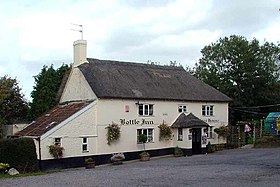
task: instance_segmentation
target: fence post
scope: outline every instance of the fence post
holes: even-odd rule
[[[253,124],[253,144],[255,147],[256,135],[255,124]]]
[[[262,137],[263,125],[263,119],[261,119],[260,122],[260,139]]]

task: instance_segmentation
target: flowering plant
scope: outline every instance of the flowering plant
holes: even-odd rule
[[[112,163],[114,161],[120,161],[125,159],[125,157],[123,153],[114,153],[111,158]]]
[[[215,130],[213,131],[219,135],[217,136],[227,137],[230,133],[229,128],[226,126],[222,126],[218,128],[213,129]]]
[[[50,145],[49,148],[49,153],[56,159],[58,159],[64,156],[63,155],[64,148],[58,145]]]
[[[172,133],[171,127],[164,123],[163,123],[158,126],[160,131],[159,139],[162,140],[167,140],[171,139]]]
[[[0,163],[0,170],[7,170],[10,166],[8,163]]]
[[[113,124],[109,125],[106,127],[107,131],[107,144],[109,145],[113,142],[118,140],[120,137],[120,126],[118,124],[112,123]]]
[[[85,159],[85,163],[89,163],[93,162],[93,158],[90,157]]]

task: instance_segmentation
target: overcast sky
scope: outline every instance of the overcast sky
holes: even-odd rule
[[[46,0],[42,1],[34,0],[0,0],[0,77],[7,75],[17,79],[26,98],[30,101],[30,93],[33,89],[34,83],[34,76],[38,74],[44,65],[54,64],[55,68],[60,67],[63,63],[72,64],[73,41],[80,38],[79,32],[72,31],[71,28],[75,28],[71,23],[83,24],[84,30],[84,37],[88,42],[88,57],[102,59],[145,63],[149,60],[159,62],[163,65],[175,60],[184,66],[193,66],[201,56],[200,51],[204,46],[216,41],[221,37],[229,36],[234,34],[244,36],[249,40],[255,38],[262,42],[267,41],[277,43],[280,39],[280,0],[274,0]]]

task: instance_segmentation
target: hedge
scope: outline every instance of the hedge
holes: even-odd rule
[[[265,136],[261,138],[259,138],[256,140],[255,147],[258,148],[276,147],[280,147],[280,137],[279,135],[275,135],[273,136]]]
[[[15,139],[8,139],[0,140],[0,163],[8,163],[11,167],[15,168],[21,173],[31,172],[38,171],[38,162],[36,152],[36,148],[33,139],[29,138],[17,138]]]

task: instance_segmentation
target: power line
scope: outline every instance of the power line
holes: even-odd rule
[[[245,110],[242,110],[234,108],[232,109],[235,110],[242,112],[254,114],[259,114],[264,116],[268,115],[266,114],[257,112]]]
[[[253,108],[264,108],[269,107],[280,106],[280,104],[275,104],[271,105],[262,105],[258,106],[246,107],[230,107],[233,108],[241,109],[246,108],[244,109],[248,108],[246,109]]]

